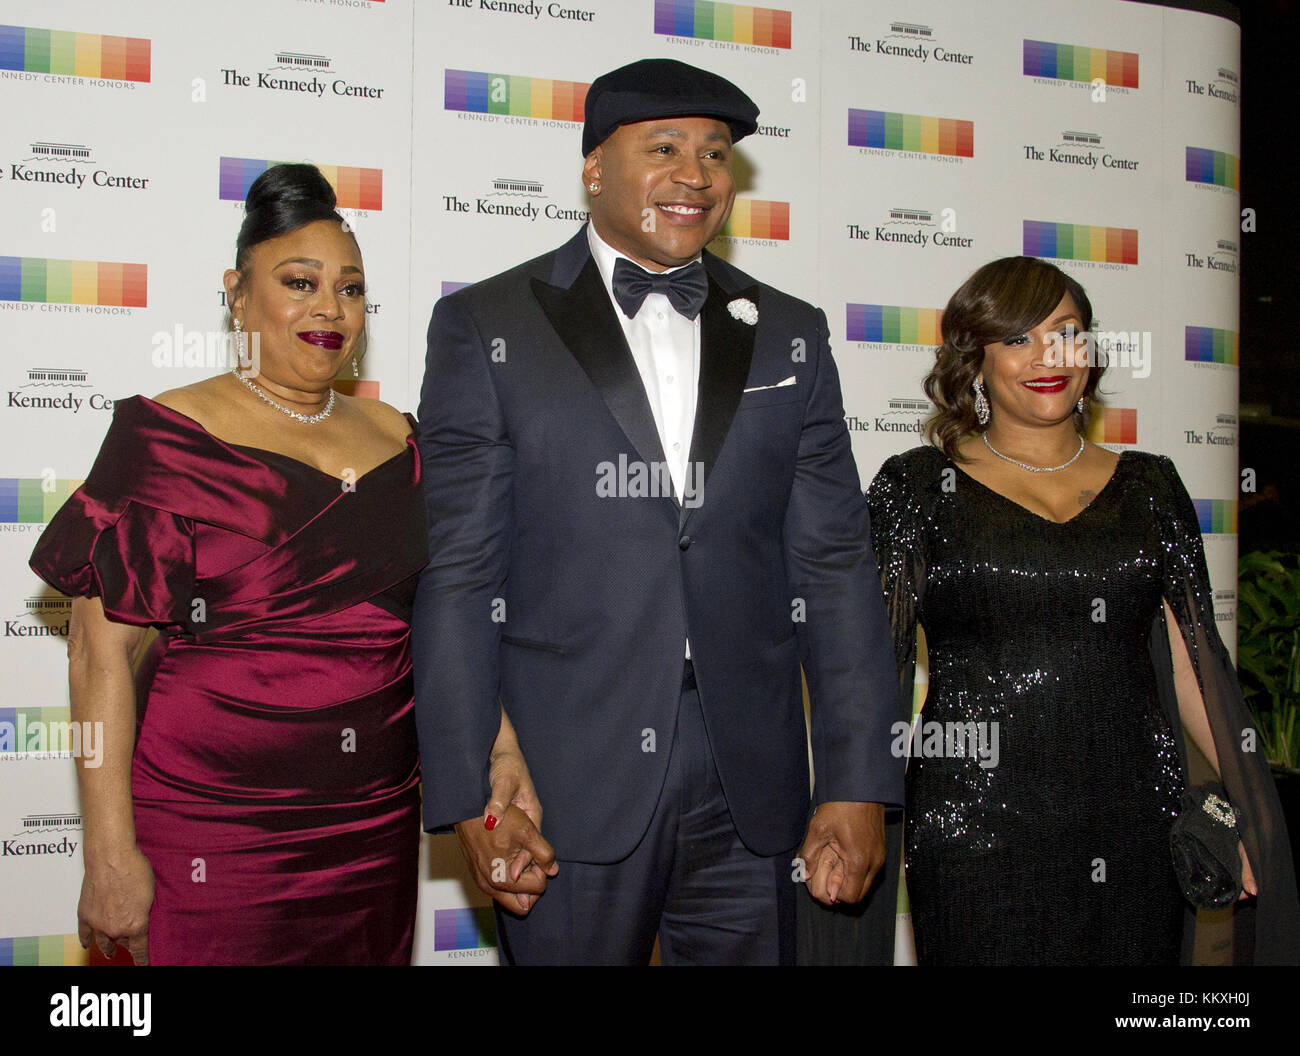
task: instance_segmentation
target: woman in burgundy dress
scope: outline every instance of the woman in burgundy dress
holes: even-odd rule
[[[78,913],[83,945],[126,943],[137,963],[269,964],[410,963],[417,888],[419,769],[412,706],[409,624],[416,579],[427,559],[421,470],[410,418],[377,401],[336,396],[330,383],[359,353],[365,326],[365,286],[358,244],[337,213],[332,188],[311,165],[271,167],[250,189],[235,265],[224,278],[242,361],[237,371],[161,395],[121,400],[91,474],[46,528],[30,562],[39,576],[74,598],[69,641],[72,718],[102,722],[106,747],[101,768],[79,770],[85,826],[85,875]],[[131,664],[151,625],[160,633],[133,677]],[[530,805],[526,774],[514,804]],[[498,750],[508,752],[512,733],[506,723]],[[505,774],[510,802],[520,774]]]

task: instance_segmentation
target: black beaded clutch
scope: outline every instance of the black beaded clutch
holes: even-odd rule
[[[1192,905],[1204,909],[1217,909],[1230,905],[1240,896],[1242,889],[1242,865],[1238,849],[1239,837],[1234,814],[1221,784],[1210,783],[1186,789],[1181,798],[1182,811],[1171,828],[1170,840],[1174,871],[1184,895]]]

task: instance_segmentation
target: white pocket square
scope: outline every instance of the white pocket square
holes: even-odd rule
[[[781,387],[794,386],[797,382],[796,376],[791,376],[779,382],[771,385],[758,386],[744,389],[742,393],[748,393]]]

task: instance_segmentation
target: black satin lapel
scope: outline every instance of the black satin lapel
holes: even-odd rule
[[[596,387],[617,422],[645,464],[663,463],[665,459],[651,409],[637,368],[602,282],[595,262],[590,258],[569,289],[549,285],[535,278],[531,280],[532,290],[556,332]]]
[[[758,287],[754,286],[733,294],[725,293],[710,276],[709,294],[701,314],[701,357],[698,396],[691,447],[689,476],[699,489],[703,487],[720,453],[741,398],[751,365],[756,327],[734,318],[726,306],[738,298],[745,298],[758,305]],[[688,502],[683,509],[683,524],[692,507]],[[702,470],[695,470],[696,464],[702,464]]]

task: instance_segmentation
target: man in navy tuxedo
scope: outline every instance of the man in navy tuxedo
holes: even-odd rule
[[[583,150],[592,221],[559,249],[439,300],[430,327],[418,433],[428,498],[431,562],[420,583],[412,635],[427,828],[455,825],[471,863],[497,901],[502,958],[513,963],[646,963],[658,934],[664,963],[790,963],[797,885],[824,903],[860,901],[884,862],[884,807],[901,803],[902,761],[889,752],[899,699],[895,662],[824,314],[704,252],[734,205],[733,143],[756,129],[757,107],[729,81],[673,60],[645,60],[597,78],[587,95]],[[489,759],[504,709],[546,813],[541,836],[518,809],[485,819]],[[811,818],[801,665],[809,688],[816,810]]]

